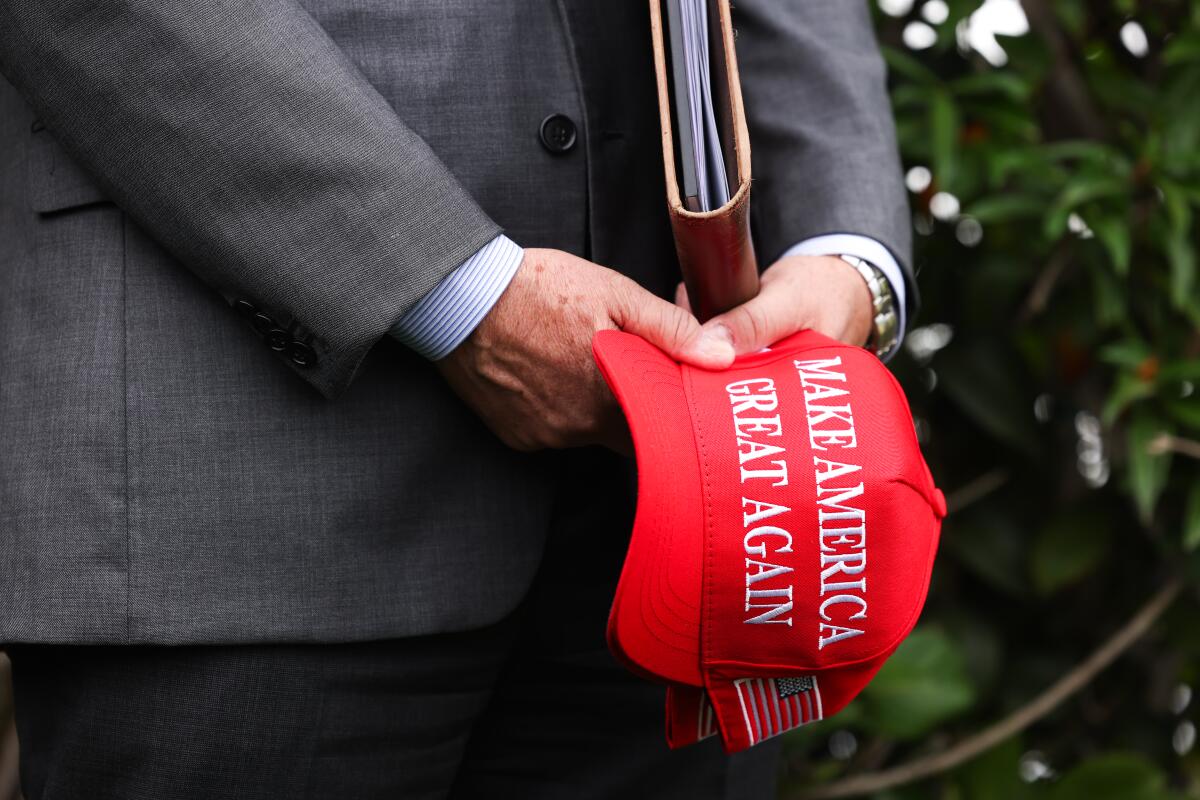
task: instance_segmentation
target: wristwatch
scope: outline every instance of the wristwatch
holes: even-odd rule
[[[864,347],[874,352],[882,360],[886,360],[892,356],[900,344],[899,331],[899,321],[895,298],[890,283],[880,269],[866,260],[850,255],[842,254],[837,256],[856,269],[866,283],[871,295],[874,313],[872,330]]]

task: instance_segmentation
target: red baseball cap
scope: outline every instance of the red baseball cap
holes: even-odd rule
[[[603,330],[592,341],[597,363],[625,412],[636,450],[639,488],[634,528],[608,624],[609,648],[633,671],[668,684],[667,739],[676,748],[719,732],[731,753],[841,710],[866,684],[914,626],[927,591],[945,504],[921,455],[903,390],[873,354],[805,330],[762,352],[740,358],[727,370],[716,372],[681,365],[637,335]]]

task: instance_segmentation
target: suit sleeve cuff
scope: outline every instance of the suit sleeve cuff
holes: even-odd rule
[[[466,339],[485,317],[507,287],[523,260],[523,249],[505,236],[498,235],[442,280],[405,313],[392,329],[391,334],[402,342],[430,360],[439,360],[447,355]]]
[[[811,256],[836,255],[850,255],[867,261],[879,268],[887,279],[896,300],[899,329],[899,341],[903,341],[906,330],[906,286],[901,268],[889,250],[879,242],[869,237],[856,234],[827,234],[806,239],[794,245],[783,253],[783,257],[796,255]]]

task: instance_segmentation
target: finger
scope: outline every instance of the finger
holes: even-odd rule
[[[681,282],[676,286],[675,297],[675,304],[686,311],[692,314],[692,309],[690,303],[685,284]]]
[[[724,344],[730,345],[737,355],[757,352],[794,333],[806,326],[806,315],[798,311],[802,305],[787,281],[764,282],[758,295],[733,309],[710,319],[704,324],[700,347],[715,347]]]
[[[729,342],[713,341],[702,341],[700,324],[689,312],[652,294],[628,279],[622,279],[617,286],[612,318],[622,330],[638,335],[660,348],[674,358],[706,369],[723,369],[733,362],[734,352]]]

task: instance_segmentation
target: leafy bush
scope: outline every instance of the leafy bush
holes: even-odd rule
[[[980,0],[893,2],[876,19],[891,71],[893,105],[911,188],[923,309],[896,369],[908,391],[928,459],[952,504],[922,624],[860,699],[840,716],[790,735],[785,796],[803,796],[810,787],[922,758],[978,733],[1035,697],[1119,629],[1141,604],[1178,576],[1189,580],[1181,599],[1117,661],[1039,721],[967,763],[935,770],[933,776],[874,794],[880,798],[1047,798],[1055,800],[1200,796],[1192,690],[1200,663],[1193,580],[1200,575],[1200,284],[1197,278],[1197,211],[1200,206],[1200,1],[1022,0],[1028,34],[996,37],[1008,60],[997,67],[963,45]],[[992,12],[1017,0],[989,0]]]

